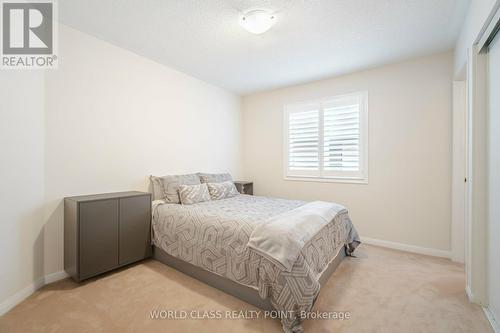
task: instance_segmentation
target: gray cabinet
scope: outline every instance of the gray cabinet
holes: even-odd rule
[[[122,265],[140,260],[151,255],[151,230],[150,223],[144,223],[144,221],[150,221],[151,217],[151,209],[144,209],[144,207],[151,207],[151,196],[139,196],[120,199],[120,204],[119,255],[119,264]]]
[[[80,281],[113,269],[151,256],[151,225],[151,193],[137,192],[121,192],[115,193],[82,196],[65,198],[64,227],[64,264],[66,272],[76,280]]]
[[[79,257],[80,269],[80,280],[101,273],[118,266],[118,262],[119,250],[118,251],[119,237],[118,233],[119,227],[119,199],[110,199],[88,202],[82,202],[79,206],[79,233],[80,253]]]

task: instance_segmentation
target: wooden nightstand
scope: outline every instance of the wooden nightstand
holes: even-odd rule
[[[252,195],[253,195],[253,182],[247,181],[234,181],[234,183],[239,193],[243,194]]]
[[[129,192],[111,193],[70,197],[64,199],[64,269],[75,281],[80,281],[151,256],[152,251],[151,242],[151,193],[133,191]]]

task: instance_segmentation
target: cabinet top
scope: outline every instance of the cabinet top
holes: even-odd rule
[[[146,195],[151,196],[151,193],[147,192],[135,191],[127,191],[123,192],[107,193],[88,195],[74,196],[70,197],[66,197],[65,200],[70,200],[80,202],[92,201],[110,199],[114,199],[128,197],[140,196],[144,196]]]
[[[253,184],[253,182],[251,181],[235,181],[232,183],[236,184],[245,185]]]

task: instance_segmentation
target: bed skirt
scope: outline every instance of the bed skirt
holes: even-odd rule
[[[170,255],[160,248],[153,246],[153,258],[179,271],[203,282],[226,293],[238,298],[263,310],[273,311],[274,308],[268,299],[262,299],[259,295],[257,288],[253,288],[239,283],[211,272]],[[319,283],[323,287],[346,255],[345,249],[343,246],[335,257],[321,275],[319,279]]]

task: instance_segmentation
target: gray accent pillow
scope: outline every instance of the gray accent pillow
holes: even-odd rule
[[[180,185],[191,185],[200,184],[200,180],[197,174],[187,174],[183,175],[169,175],[161,177],[157,177],[153,176],[150,177],[152,184],[153,192],[153,196],[154,200],[164,200],[168,203],[180,203],[179,193],[178,189]]]
[[[150,177],[151,187],[153,198],[153,200],[158,200],[162,199],[163,191],[163,185],[161,177],[152,176],[152,174]]]
[[[239,195],[239,193],[236,188],[233,182],[231,181],[224,181],[226,182],[216,183],[207,183],[208,189],[210,196],[211,200],[218,200],[226,198],[230,198]]]
[[[228,181],[233,181],[232,176],[228,173],[208,174],[210,173],[198,173],[197,175],[199,176],[201,183],[218,183]]]
[[[203,183],[198,185],[179,185],[179,194],[180,200],[183,205],[188,205],[211,200],[208,189],[207,184]]]

